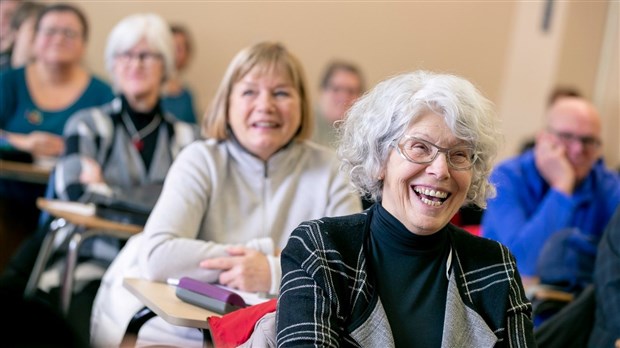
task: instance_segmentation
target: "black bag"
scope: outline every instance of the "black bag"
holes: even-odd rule
[[[567,228],[556,232],[547,240],[540,254],[537,264],[537,272],[540,278],[542,284],[554,285],[561,288],[565,291],[572,292],[578,292],[584,289],[588,285],[592,283],[592,277],[599,238],[591,235],[586,235],[577,228]]]
[[[144,226],[162,190],[162,183],[144,185],[116,192],[110,196],[98,193],[93,193],[88,201],[96,204],[96,215],[104,219],[124,223]]]

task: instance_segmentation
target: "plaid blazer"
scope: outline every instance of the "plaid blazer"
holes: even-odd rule
[[[394,347],[394,341],[385,312],[367,273],[368,267],[364,247],[369,231],[372,209],[348,216],[306,221],[296,228],[281,256],[283,274],[277,311],[277,347],[308,346],[335,347],[341,346],[364,347]],[[452,258],[441,347],[535,347],[531,315],[531,305],[525,295],[514,259],[506,247],[497,242],[474,236],[452,225],[447,225],[448,233],[452,250]]]

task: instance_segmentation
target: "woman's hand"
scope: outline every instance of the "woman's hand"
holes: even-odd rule
[[[7,140],[17,149],[22,151],[31,153],[34,156],[58,156],[62,154],[64,150],[64,141],[62,137],[51,133],[39,131],[34,131],[28,134],[9,133]]]
[[[271,276],[269,264],[266,255],[256,250],[243,247],[232,247],[227,250],[230,256],[208,259],[201,262],[199,267],[210,269],[222,270],[222,272],[219,277],[219,283],[227,286],[245,291],[256,292],[269,292],[271,284]]]
[[[82,169],[81,169],[79,181],[83,184],[94,184],[105,183],[102,172],[101,167],[96,161],[90,158],[86,157],[82,157],[80,160]]]

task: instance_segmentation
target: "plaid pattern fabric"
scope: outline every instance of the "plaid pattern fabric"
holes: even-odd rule
[[[302,223],[293,233],[281,257],[283,275],[277,313],[277,337],[278,347],[318,346],[325,347],[351,346],[356,347],[369,345],[387,347],[394,345],[388,322],[374,289],[368,278],[364,245],[372,213],[372,209],[350,216],[309,221]],[[531,317],[531,306],[524,293],[514,260],[508,249],[496,242],[474,236],[449,224],[450,242],[453,250],[451,284],[455,294],[453,300],[447,303],[442,346],[467,346],[468,342],[487,342],[482,337],[486,328],[495,347],[535,347]]]
[[[86,190],[80,179],[82,171],[81,158],[88,157],[95,161],[101,166],[102,173],[107,184],[115,188],[122,188],[133,187],[151,183],[163,182],[172,162],[181,149],[198,138],[198,131],[195,126],[178,121],[170,114],[161,114],[163,120],[155,131],[157,138],[157,143],[153,153],[150,167],[146,167],[138,152],[133,148],[121,120],[122,106],[120,98],[116,98],[111,102],[98,107],[85,109],[79,112],[68,121],[63,134],[66,140],[66,153],[59,159],[56,169],[54,188],[58,198],[65,200],[78,200]]]
[[[615,214],[606,228],[598,249],[595,267],[594,281],[596,293],[596,314],[595,323],[590,338],[588,347],[613,347],[616,340],[620,338],[620,207],[618,207]]]

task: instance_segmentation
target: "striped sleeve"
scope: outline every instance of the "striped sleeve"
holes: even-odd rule
[[[342,331],[342,319],[339,314],[340,308],[335,291],[334,276],[339,274],[342,270],[335,257],[338,251],[327,249],[318,228],[319,222],[314,221],[301,224],[292,234],[287,245],[282,253],[281,260],[283,274],[280,291],[277,314],[277,347],[338,347]]]

